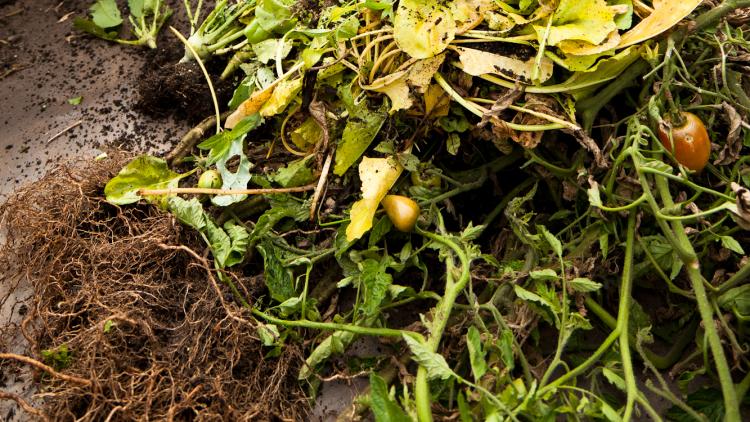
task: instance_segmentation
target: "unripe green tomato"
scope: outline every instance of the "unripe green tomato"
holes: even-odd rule
[[[223,183],[221,175],[218,171],[214,170],[206,170],[200,177],[198,183],[198,187],[204,189],[220,189]]]
[[[440,188],[442,181],[440,176],[436,174],[429,174],[423,173],[419,171],[415,171],[410,173],[410,178],[414,186],[418,186],[423,187],[430,189],[436,188]]]
[[[396,229],[403,232],[411,232],[415,226],[420,213],[420,209],[417,203],[413,200],[405,196],[397,195],[387,195],[381,202],[386,213]]]

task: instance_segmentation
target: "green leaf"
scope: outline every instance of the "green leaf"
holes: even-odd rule
[[[336,152],[334,170],[334,174],[339,175],[343,175],[360,157],[367,149],[380,130],[387,117],[384,103],[378,111],[373,111],[369,110],[365,101],[355,103],[342,98],[347,106],[349,112],[349,116]],[[340,96],[351,98],[351,91],[347,88],[339,90]]]
[[[370,375],[370,407],[373,413],[376,422],[409,422],[412,420],[397,403],[389,396],[387,386],[384,380],[374,371]]]
[[[187,176],[190,172],[182,174],[175,173],[169,169],[165,160],[148,155],[144,155],[136,158],[129,163],[112,179],[106,185],[104,191],[107,201],[116,205],[123,205],[137,202],[142,198],[137,192],[142,189],[161,189],[178,187],[179,180]],[[160,196],[149,196],[149,201],[165,204],[164,197]]]
[[[249,243],[249,235],[245,228],[236,224],[232,221],[225,222],[223,229],[217,226],[210,218],[206,218],[205,233],[208,239],[217,268],[223,268],[232,266],[239,263],[244,259]]]
[[[91,20],[79,17],[74,19],[73,27],[77,29],[103,39],[108,40],[113,40],[117,39],[118,35],[117,31],[108,31],[102,28],[95,23]]]
[[[252,165],[244,152],[244,141],[248,132],[260,125],[262,118],[256,113],[244,119],[231,130],[222,132],[213,136],[199,144],[198,148],[209,151],[207,159],[207,165],[215,164],[222,177],[223,184],[221,189],[246,189],[251,177],[250,172]],[[240,194],[236,195],[218,195],[211,198],[214,204],[220,206],[227,206],[246,199],[247,195]],[[236,171],[229,170],[228,162],[238,156],[239,160]]]
[[[500,351],[500,356],[503,362],[507,368],[511,371],[515,368],[513,346],[513,332],[508,329],[504,329],[501,334],[496,343]]]
[[[386,256],[379,261],[372,259],[367,259],[359,264],[361,271],[358,277],[358,283],[361,289],[362,302],[360,309],[366,317],[372,317],[378,315],[380,311],[380,306],[388,291],[388,287],[392,284],[392,276],[386,272],[390,258]]]
[[[531,279],[543,281],[548,280],[555,280],[559,278],[555,270],[547,268],[548,269],[530,271],[529,276]]]
[[[112,328],[115,324],[113,320],[109,319],[106,321],[105,322],[103,328],[103,333],[107,334],[108,333],[110,332]]]
[[[467,349],[468,349],[472,373],[476,382],[478,382],[487,371],[487,364],[485,360],[485,352],[482,345],[480,334],[477,328],[473,326],[470,326],[467,333],[466,338]]]
[[[558,257],[562,258],[563,251],[562,249],[562,245],[559,239],[558,239],[550,232],[544,226],[540,226],[543,235],[555,253]]]
[[[159,3],[159,0],[128,0],[129,11],[133,18],[139,19],[143,16],[154,14]]]
[[[632,26],[633,14],[633,7],[632,0],[608,0],[608,4],[613,5],[623,5],[627,7],[627,11],[625,13],[617,14],[615,18],[615,22],[617,29],[624,30],[629,28]]]
[[[79,105],[82,101],[83,97],[82,96],[78,96],[78,97],[71,98],[66,101],[71,105]]]
[[[602,286],[602,284],[593,281],[587,278],[575,278],[568,281],[568,285],[576,291],[583,293],[593,292],[599,290]]]
[[[294,280],[291,271],[283,265],[281,251],[269,241],[265,241],[257,245],[257,247],[264,259],[264,267],[265,283],[269,290],[271,297],[278,302],[283,302],[292,297],[296,296],[294,285]]]
[[[717,301],[719,306],[723,309],[733,312],[742,318],[750,318],[750,284],[744,284],[744,285],[730,289],[720,296]]]
[[[302,203],[296,200],[291,195],[285,194],[283,195],[276,195],[268,196],[272,208],[263,213],[258,219],[252,233],[252,238],[256,240],[264,238],[273,228],[279,222],[285,218],[292,218],[296,221],[300,222],[309,218],[309,204]]]
[[[115,0],[98,0],[95,4],[91,6],[90,10],[92,18],[94,24],[103,29],[112,28],[120,25],[123,21]]]
[[[437,353],[431,351],[422,343],[409,335],[404,333],[402,336],[412,352],[414,360],[427,370],[429,380],[437,379],[446,380],[458,376],[451,370],[443,356]]]
[[[293,187],[305,185],[313,181],[314,177],[311,165],[314,160],[314,155],[310,155],[308,156],[288,163],[286,167],[281,168],[269,178],[283,187]]]
[[[203,206],[197,198],[193,198],[190,200],[186,200],[180,197],[175,196],[169,198],[168,203],[170,212],[182,223],[187,225],[197,230],[202,230],[206,225],[206,216],[203,209]]]
[[[294,26],[295,20],[289,6],[293,5],[295,0],[258,0],[255,10],[255,19],[260,26],[266,31],[270,33],[274,33],[283,34]]]
[[[69,367],[72,362],[72,355],[66,343],[64,343],[53,349],[46,349],[41,351],[41,356],[43,361],[57,370],[61,370]]]
[[[688,395],[686,403],[690,407],[706,416],[708,421],[714,421],[718,422],[724,420],[724,409],[722,392],[717,389],[713,388],[703,388]],[[666,418],[671,421],[682,422],[695,421],[692,417],[683,410],[676,406],[672,406],[665,414]]]
[[[268,40],[261,41],[252,45],[252,51],[257,55],[257,60],[265,64],[266,64],[270,61],[275,60],[280,49],[282,59],[288,55],[292,48],[292,43],[281,39],[266,39]]]
[[[448,153],[455,156],[457,154],[461,144],[460,136],[456,133],[450,133],[447,140],[446,149]]]
[[[730,236],[719,236],[723,247],[732,251],[738,254],[743,255],[745,254],[744,250],[740,244],[737,240]]]

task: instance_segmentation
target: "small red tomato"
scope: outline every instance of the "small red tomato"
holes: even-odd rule
[[[671,142],[668,125],[659,126],[658,134],[660,141],[668,151],[672,152],[678,162],[688,169],[695,171],[701,171],[708,162],[711,150],[711,142],[705,126],[698,116],[688,112],[680,112],[683,121],[681,125],[673,125],[671,128]],[[668,116],[665,121],[671,124],[671,120]],[[672,142],[674,145],[674,151],[672,148]]]

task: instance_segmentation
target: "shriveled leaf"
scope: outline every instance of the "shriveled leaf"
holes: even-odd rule
[[[180,180],[191,173],[178,174],[169,169],[165,160],[148,155],[144,155],[136,158],[129,163],[112,179],[106,185],[104,191],[106,200],[112,204],[121,205],[133,203],[143,199],[137,192],[142,189],[155,189],[176,188]],[[152,196],[148,198],[151,202],[161,201],[163,197]]]
[[[408,69],[388,75],[373,82],[371,85],[365,86],[363,88],[386,94],[391,101],[390,113],[403,109],[407,109],[411,107],[413,102],[412,88],[420,93],[424,93],[433,77],[446,57],[444,53],[436,56],[425,59],[415,61]]]
[[[412,352],[414,360],[427,370],[429,380],[436,379],[447,380],[457,375],[450,369],[444,357],[437,353],[430,351],[427,346],[407,334],[403,334],[402,336]]]
[[[591,280],[587,278],[582,278],[578,277],[568,281],[568,285],[576,291],[583,293],[591,292],[599,290],[602,286],[602,284]]]
[[[487,363],[485,359],[486,352],[483,347],[481,340],[480,334],[477,328],[471,325],[468,330],[466,337],[466,343],[469,354],[470,362],[472,371],[475,381],[479,382],[481,378],[487,371]]]
[[[458,52],[463,71],[474,76],[480,76],[486,74],[499,74],[519,80],[523,82],[527,82],[531,80],[532,73],[536,65],[534,57],[524,60],[518,58],[500,55],[472,48],[460,47],[454,48]],[[541,83],[547,80],[552,76],[553,68],[553,62],[546,57],[542,59],[540,67],[541,72],[540,77]]]
[[[640,43],[656,36],[666,31],[674,26],[681,20],[690,14],[703,0],[654,0],[653,5],[654,11],[634,27],[622,35],[618,48],[621,48]]]
[[[259,112],[261,108],[271,97],[275,89],[276,85],[272,84],[262,90],[258,90],[252,93],[248,99],[242,102],[232,114],[228,116],[225,122],[225,127],[228,129],[232,129],[244,119]]]
[[[456,31],[456,25],[450,9],[432,0],[400,0],[394,19],[394,37],[399,48],[414,58],[421,59],[434,56],[442,52],[450,43],[454,39]]]
[[[279,302],[283,302],[290,298],[295,296],[294,279],[290,270],[283,265],[281,252],[278,247],[269,241],[265,241],[255,246],[264,258],[264,276],[266,285],[272,298]]]
[[[115,0],[97,0],[97,2],[92,5],[90,9],[93,23],[103,29],[113,28],[122,24],[123,20]]]
[[[359,166],[359,174],[361,182],[362,198],[353,204],[350,214],[350,223],[346,230],[347,241],[358,239],[372,227],[372,220],[380,203],[403,171],[402,167],[392,158],[374,158],[364,157]]]

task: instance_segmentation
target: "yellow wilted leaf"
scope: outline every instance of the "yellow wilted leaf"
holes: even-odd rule
[[[471,48],[459,47],[454,48],[459,54],[459,59],[461,63],[463,71],[473,76],[478,76],[486,74],[501,74],[507,76],[514,76],[519,77],[522,81],[527,82],[531,80],[531,76],[535,66],[535,57],[530,57],[526,62],[516,58],[504,56]],[[553,62],[546,57],[542,59],[540,67],[540,79],[542,83],[551,77],[553,70]]]
[[[688,15],[700,4],[702,0],[654,0],[653,5],[654,11],[634,27],[622,35],[618,48],[622,48],[642,42],[652,38],[671,28]]]
[[[434,118],[446,116],[448,115],[450,106],[450,96],[437,84],[433,84],[429,86],[424,94],[425,108],[425,115]]]
[[[372,221],[381,201],[398,179],[403,169],[394,158],[374,158],[364,157],[359,166],[359,174],[361,182],[362,199],[353,204],[350,214],[350,223],[346,230],[347,241],[358,239],[372,228]]]
[[[614,30],[609,35],[607,39],[603,43],[596,45],[583,41],[566,40],[561,42],[558,46],[563,52],[570,55],[583,56],[601,54],[617,48],[621,38],[618,31]]]
[[[389,112],[392,113],[398,110],[411,108],[413,101],[410,94],[410,87],[415,88],[418,92],[423,93],[426,89],[436,72],[445,59],[445,54],[441,54],[434,57],[415,61],[408,69],[380,78],[368,86],[362,88],[386,94],[391,99],[391,107]]]
[[[238,107],[225,121],[225,128],[230,129],[232,128],[243,119],[258,112],[264,104],[268,101],[272,94],[276,85],[273,84],[262,90],[254,92],[248,99],[241,103]]]
[[[414,58],[420,59],[432,57],[442,52],[450,43],[454,39],[456,31],[456,25],[450,9],[433,0],[400,0],[394,19],[394,38],[399,48]]]
[[[302,88],[303,80],[302,78],[291,80],[284,80],[279,83],[273,91],[272,95],[268,99],[261,107],[259,111],[262,116],[268,117],[281,113]]]
[[[484,13],[494,9],[497,7],[492,0],[456,0],[451,6],[453,16],[458,25],[456,32],[458,34],[462,34],[472,29],[482,22]]]

